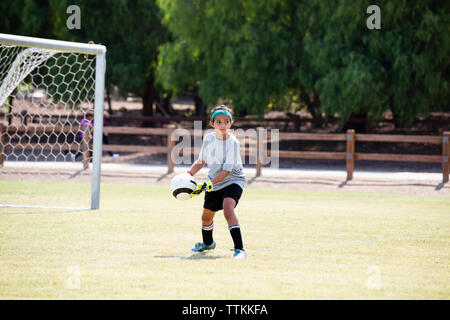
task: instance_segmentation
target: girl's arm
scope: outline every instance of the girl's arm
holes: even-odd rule
[[[230,171],[223,170],[211,181],[213,184],[214,185],[226,178],[230,173]]]
[[[207,192],[209,191],[213,191],[214,185],[219,182],[223,180],[224,178],[230,174],[230,171],[223,170],[211,181],[209,180],[200,185],[197,186],[197,190],[196,190],[190,194],[193,195],[197,195],[201,193],[202,191],[206,190]]]
[[[206,162],[202,160],[198,160],[192,165],[189,171],[186,171],[193,176],[199,171],[203,168]]]
[[[188,172],[191,176],[193,176],[204,167],[205,163],[205,161],[203,161],[199,160],[192,165],[190,170],[186,172]],[[230,171],[223,170],[211,181],[213,184],[214,185],[226,178],[230,173]]]

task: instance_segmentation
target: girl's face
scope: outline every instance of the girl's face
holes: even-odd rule
[[[231,128],[232,122],[228,116],[224,115],[219,115],[214,118],[214,122],[211,122],[211,126],[215,128],[216,132],[223,134],[226,134],[227,130]]]

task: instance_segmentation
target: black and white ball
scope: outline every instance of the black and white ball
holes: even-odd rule
[[[197,184],[194,178],[188,173],[184,173],[175,176],[171,181],[170,187],[172,194],[176,199],[181,200],[187,200],[191,198],[191,193],[197,189]]]

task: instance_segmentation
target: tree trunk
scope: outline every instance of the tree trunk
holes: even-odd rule
[[[319,111],[319,110],[321,103],[318,94],[315,92],[311,92],[309,95],[309,99],[308,110],[311,110],[312,113],[315,118],[322,118],[322,116]]]
[[[110,85],[107,84],[106,87],[107,99],[108,107],[108,111],[110,115],[113,115],[113,113],[111,101],[110,92]]]
[[[146,117],[150,117],[153,116],[153,103],[157,98],[157,94],[156,90],[154,86],[153,75],[149,76],[151,77],[146,78],[146,82],[145,89],[142,99],[143,99],[143,103],[142,116]],[[151,127],[153,123],[146,121],[145,120],[142,124],[143,127]]]
[[[207,112],[206,108],[206,104],[203,101],[198,95],[196,92],[193,97],[194,98],[195,108],[195,115],[198,116],[206,116]]]
[[[354,129],[356,133],[369,133],[370,131],[370,127],[368,117],[368,113],[363,111],[357,114],[353,114],[350,118],[343,126],[341,130],[342,132],[346,132],[349,129]]]
[[[394,125],[396,129],[403,128],[404,126],[403,119],[401,118],[402,116],[401,114],[397,112],[392,108],[391,110],[393,119]]]
[[[172,93],[170,91],[169,93],[163,94],[161,94],[160,99],[160,105],[163,110],[169,115],[173,115],[174,113],[171,102]]]
[[[307,108],[308,111],[315,120],[320,120],[322,119],[322,115],[320,114],[319,110],[321,103],[318,94],[314,92],[312,92],[308,94],[306,90],[306,89],[301,88],[300,91],[300,100],[306,104]],[[318,124],[314,122],[313,121],[312,126],[317,128]],[[323,122],[319,122],[321,126],[321,124]]]

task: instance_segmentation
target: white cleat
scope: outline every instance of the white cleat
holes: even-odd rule
[[[245,259],[247,255],[246,254],[245,250],[235,249],[231,249],[231,251],[234,251],[233,258],[236,259]]]

